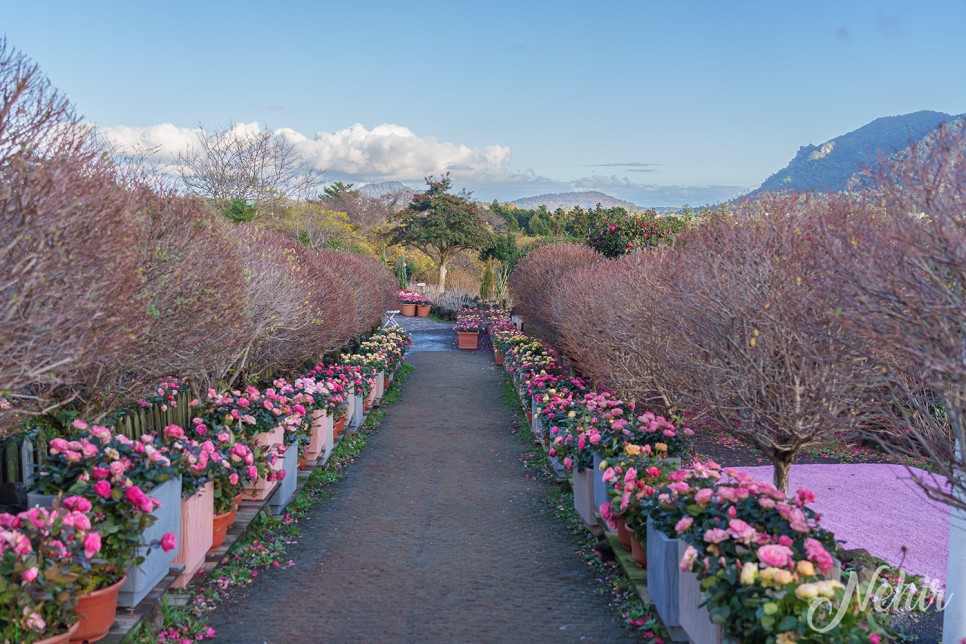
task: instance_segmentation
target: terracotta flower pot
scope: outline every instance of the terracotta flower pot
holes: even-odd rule
[[[238,506],[239,507],[243,499],[243,493],[239,493],[234,496],[234,503],[237,509]]]
[[[431,309],[431,305],[416,305],[417,312],[417,316],[425,318],[430,316]]]
[[[310,434],[310,441],[305,450],[305,455],[308,460],[316,460],[324,448],[325,442],[326,414],[320,410],[314,410],[312,413],[312,420]]]
[[[416,304],[410,304],[402,303],[401,306],[401,311],[402,315],[407,316],[416,316]]]
[[[308,459],[304,456],[299,456],[298,458],[298,462],[297,469],[300,470],[304,469],[308,462]]]
[[[345,430],[345,417],[344,414],[334,426],[334,438],[338,438]]]
[[[632,546],[631,541],[631,534],[627,527],[622,517],[615,517],[617,528],[617,532],[618,540],[622,548],[626,550],[630,550]]]
[[[498,349],[494,348],[494,352],[495,362],[496,365],[500,366],[504,365],[504,354]]]
[[[638,566],[646,570],[647,568],[647,561],[646,552],[642,544],[638,540],[633,532],[630,533],[631,550],[632,556]]]
[[[71,637],[76,637],[76,634],[79,628],[79,621],[76,621],[66,632],[36,641],[35,644],[66,644],[72,641]]]
[[[234,509],[229,512],[221,514],[214,515],[212,526],[212,545],[209,551],[214,550],[221,546],[225,541],[228,531],[236,519],[237,515],[237,509]]]
[[[461,350],[478,350],[478,338],[479,332],[475,331],[471,332],[467,332],[457,331],[458,339],[458,348]]]
[[[44,640],[44,642],[65,641],[69,640],[72,644],[84,642],[94,642],[106,637],[114,623],[118,604],[118,595],[121,587],[127,579],[126,577],[107,587],[79,597],[75,611],[79,618],[68,638],[61,640]]]

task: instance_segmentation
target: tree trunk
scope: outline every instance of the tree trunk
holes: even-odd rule
[[[438,280],[438,288],[441,295],[445,290],[445,283],[447,271],[447,266],[445,262],[440,263],[438,270],[439,275]]]
[[[790,468],[792,464],[792,457],[780,455],[775,457],[773,461],[774,475],[774,485],[783,493],[787,495]]]

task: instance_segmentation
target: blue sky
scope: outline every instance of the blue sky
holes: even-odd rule
[[[966,55],[966,0],[903,2],[519,2],[203,2],[26,2],[0,0],[0,33],[35,60],[86,116],[123,144],[162,145],[169,159],[190,140],[192,128],[238,122],[287,131],[308,159],[332,178],[363,182],[393,179],[419,186],[424,175],[447,169],[479,198],[501,200],[570,189],[597,189],[646,205],[695,205],[728,197],[755,186],[787,163],[801,145],[821,143],[879,117],[927,109],[959,114],[966,112],[966,85],[961,78]]]

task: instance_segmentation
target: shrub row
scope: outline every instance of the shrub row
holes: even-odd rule
[[[0,227],[4,232],[0,258],[0,429],[9,431],[14,415],[43,413],[64,405],[89,418],[99,417],[139,395],[165,375],[186,376],[202,387],[261,379],[277,374],[290,374],[372,328],[395,300],[394,279],[378,260],[331,250],[315,252],[276,232],[249,225],[233,226],[213,216],[205,203],[127,173],[113,163],[66,101],[24,56],[0,42]]]
[[[962,311],[966,308],[966,221],[962,216],[966,187],[965,138],[941,131],[911,155],[885,167],[866,190],[849,195],[770,195],[717,211],[680,236],[673,247],[651,249],[608,261],[571,244],[538,248],[520,263],[511,281],[518,312],[540,336],[557,342],[583,373],[662,413],[703,415],[762,452],[774,463],[778,488],[785,489],[788,468],[799,450],[846,435],[874,438],[889,451],[919,457],[963,489],[964,461],[954,453],[954,438],[964,438],[966,368],[963,362]],[[936,496],[957,504],[945,479],[918,478]]]

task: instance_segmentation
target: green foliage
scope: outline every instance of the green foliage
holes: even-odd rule
[[[490,242],[492,235],[487,224],[478,211],[477,205],[469,200],[469,194],[465,192],[454,194],[449,192],[452,183],[448,175],[438,179],[431,177],[427,178],[428,189],[415,195],[406,209],[400,213],[399,224],[391,236],[393,242],[418,249],[429,257],[440,270],[440,287],[445,287],[445,271],[449,262],[459,251],[484,248]]]
[[[247,223],[253,221],[257,216],[258,212],[256,206],[250,201],[239,198],[234,198],[223,211],[222,216],[229,221],[236,223]]]
[[[406,289],[409,281],[409,273],[404,255],[400,255],[396,265],[395,273],[398,281],[399,289]]]
[[[491,262],[487,262],[484,269],[481,280],[480,293],[480,297],[485,300],[493,300],[495,293],[494,273]]]

